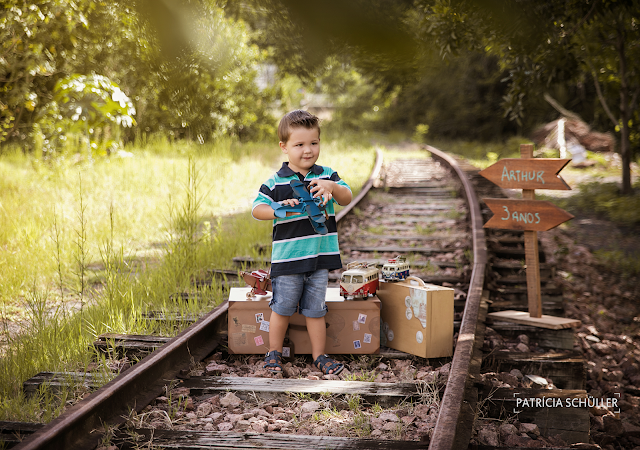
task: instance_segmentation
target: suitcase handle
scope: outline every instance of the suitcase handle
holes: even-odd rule
[[[424,287],[426,286],[425,282],[421,279],[415,276],[408,276],[405,280],[410,282],[413,281],[417,282],[419,286]],[[409,284],[414,284],[412,283],[411,283]]]

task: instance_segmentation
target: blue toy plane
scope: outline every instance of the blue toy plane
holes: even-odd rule
[[[276,202],[272,202],[271,206],[274,211],[275,216],[281,218],[285,218],[288,213],[295,213],[299,214],[306,212],[315,231],[319,234],[327,234],[327,228],[325,224],[326,219],[325,212],[325,205],[322,204],[323,200],[322,197],[313,198],[310,193],[301,181],[297,180],[292,180],[290,184],[296,197],[301,203],[295,206],[286,206]]]

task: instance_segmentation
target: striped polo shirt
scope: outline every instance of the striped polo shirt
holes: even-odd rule
[[[342,267],[338,243],[337,228],[334,209],[334,198],[325,206],[329,217],[325,224],[328,230],[326,235],[316,234],[306,211],[301,215],[284,218],[276,218],[273,222],[273,237],[270,274],[272,278],[281,275],[296,274],[310,272],[320,269],[334,270]],[[284,162],[280,170],[262,185],[256,198],[253,203],[253,208],[261,204],[269,205],[273,202],[279,202],[287,199],[296,198],[290,185],[291,180],[300,179],[307,187],[312,179],[328,179],[350,189],[348,185],[331,168],[318,165],[314,165],[305,177],[289,168],[288,162]]]

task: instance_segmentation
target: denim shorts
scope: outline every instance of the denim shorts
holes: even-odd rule
[[[272,279],[273,297],[269,305],[274,313],[284,316],[290,316],[297,312],[306,317],[313,318],[325,317],[327,310],[325,303],[326,292],[328,283],[328,270],[324,269],[316,270],[316,271],[290,275],[281,275]]]

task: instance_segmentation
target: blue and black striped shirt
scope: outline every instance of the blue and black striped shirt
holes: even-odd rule
[[[273,237],[271,263],[271,278],[283,275],[311,272],[320,269],[336,270],[342,267],[339,249],[334,207],[334,198],[325,206],[329,217],[325,223],[329,232],[325,235],[316,234],[306,212],[300,215],[284,218],[276,218],[273,223]],[[296,197],[290,185],[290,180],[299,179],[307,185],[314,179],[328,179],[350,189],[347,185],[332,168],[314,165],[305,177],[289,168],[288,163],[284,162],[280,170],[262,185],[256,198],[253,203],[253,208],[261,204],[270,205],[272,201],[277,202]]]

